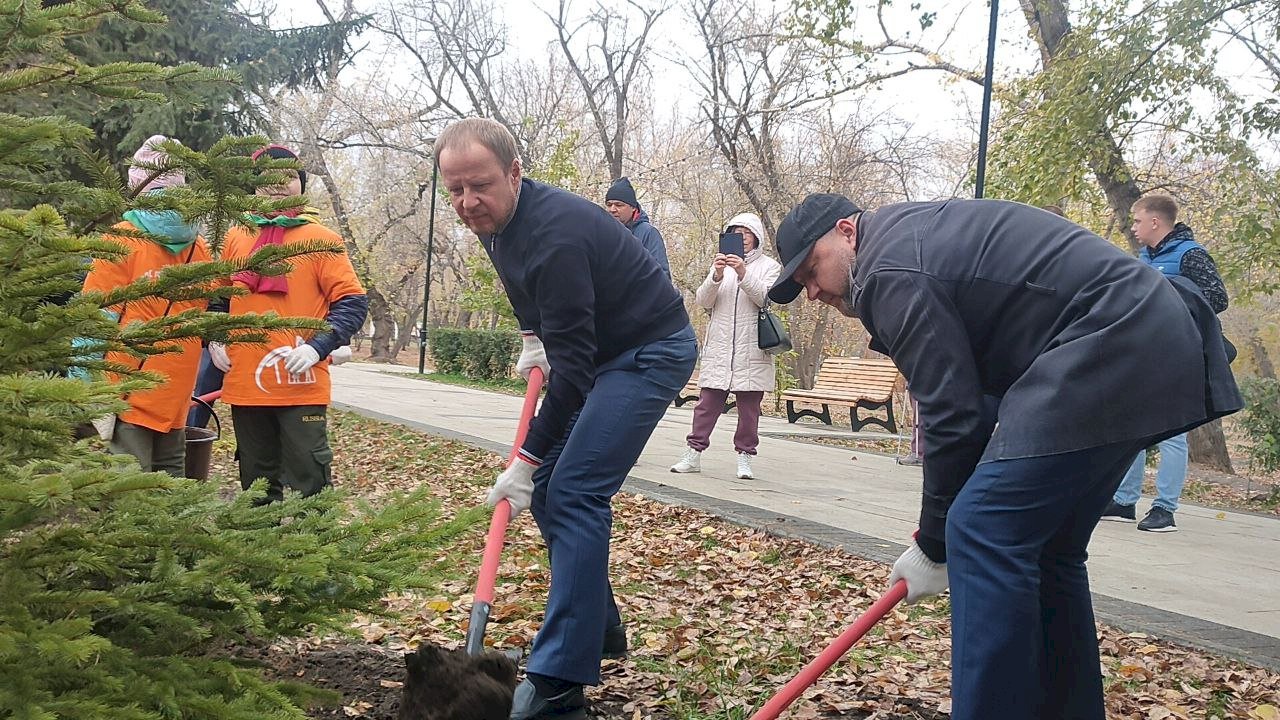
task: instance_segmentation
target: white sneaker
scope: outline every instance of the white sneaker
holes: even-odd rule
[[[670,471],[677,473],[700,473],[701,469],[700,464],[700,458],[701,452],[691,448],[687,448],[683,456],[675,465],[671,466]]]
[[[740,479],[754,479],[751,467],[752,456],[745,453],[738,453],[737,458],[737,477]]]

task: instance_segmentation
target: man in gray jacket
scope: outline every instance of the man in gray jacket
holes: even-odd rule
[[[1243,405],[1228,366],[1217,320],[1198,293],[1182,294],[1156,272],[1078,225],[1037,208],[1008,202],[977,200],[896,204],[865,213],[842,195],[811,195],[785,217],[776,235],[784,270],[769,295],[776,303],[792,302],[801,291],[862,321],[872,338],[872,348],[890,355],[904,374],[919,405],[925,443],[923,501],[917,538],[895,564],[890,581],[906,580],[909,602],[952,589],[952,720],[1035,717],[1104,720],[1102,680],[1085,562],[1090,535],[1137,449],[1239,409]],[[999,399],[998,415],[984,410],[984,395]],[[1160,366],[1158,382],[1149,372]]]
[[[671,275],[663,237],[640,206],[634,189],[627,177],[621,177],[612,183],[606,195],[605,209],[616,219],[631,231],[657,263],[669,279]]]

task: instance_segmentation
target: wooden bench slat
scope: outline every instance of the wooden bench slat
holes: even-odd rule
[[[788,402],[788,422],[795,422],[801,417],[812,416],[827,424],[832,423],[828,405],[845,405],[850,407],[850,421],[854,431],[859,431],[869,423],[880,425],[890,432],[897,432],[893,414],[893,395],[905,382],[891,360],[852,358],[827,358],[820,366],[812,389],[794,389],[783,392],[779,397]],[[868,409],[872,407],[885,407],[887,419],[882,420],[872,415],[863,419],[858,413],[859,408]],[[822,412],[792,409],[795,403],[822,406]]]
[[[886,392],[878,394],[874,393],[854,392],[835,393],[807,391],[789,392],[783,395],[784,399],[789,397],[826,398],[831,398],[838,401],[842,400],[864,398],[881,398],[890,396],[892,393]]]
[[[823,362],[815,379],[813,389],[795,389],[784,392],[781,398],[816,403],[824,402],[854,404],[861,400],[884,403],[901,384],[901,376],[895,365],[888,360],[851,358],[829,358]]]

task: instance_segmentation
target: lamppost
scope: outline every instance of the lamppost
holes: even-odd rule
[[[976,175],[975,198],[983,198],[985,187],[985,170],[988,140],[990,116],[990,108],[993,85],[994,63],[997,30],[998,10],[998,0],[990,0],[990,12],[987,55],[986,60],[977,164]]]
[[[432,254],[434,238],[435,209],[437,193],[438,164],[433,148],[432,155],[432,175],[430,187],[430,193],[428,229],[428,237],[422,318],[419,341],[419,358],[418,373],[424,375],[428,333],[428,316],[431,281]],[[426,140],[434,148],[435,138],[431,137]]]

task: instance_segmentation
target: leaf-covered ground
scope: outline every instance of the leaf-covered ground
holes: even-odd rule
[[[688,720],[747,717],[884,590],[888,566],[804,542],[777,538],[686,508],[673,507],[624,493],[615,502],[615,532],[612,557],[613,583],[631,632],[632,654],[626,661],[606,663],[604,682],[590,694],[598,716],[623,719],[666,718]],[[791,718],[823,717],[935,718],[948,711],[949,637],[946,600],[896,610],[792,708]],[[1275,720],[1280,675],[1103,626],[1099,630],[1109,718],[1251,718]],[[426,485],[446,506],[460,509],[479,502],[500,465],[500,457],[464,445],[345,413],[332,413],[335,483],[373,502],[385,494]],[[463,637],[484,531],[476,527],[467,546],[456,549],[457,575],[428,597],[388,597],[387,606],[404,614],[398,621],[363,619],[353,628],[366,648],[348,649],[349,640],[317,638],[299,647],[275,649],[289,675],[304,681],[318,680],[294,659],[299,652],[396,653],[425,641],[457,647]],[[527,648],[536,633],[549,579],[537,531],[526,513],[510,529],[488,636],[497,648]],[[399,693],[393,661],[357,684],[328,683],[350,693],[340,708],[316,709],[315,717],[388,717],[386,695]],[[214,473],[233,478],[228,442],[220,444]],[[349,687],[368,688],[363,697]]]

